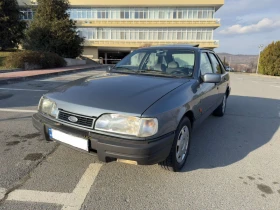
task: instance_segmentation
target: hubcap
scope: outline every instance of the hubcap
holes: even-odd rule
[[[189,144],[189,130],[187,126],[184,126],[181,130],[178,137],[177,141],[176,154],[176,158],[179,164],[180,163],[184,161],[184,159],[185,159]]]
[[[222,109],[223,113],[225,113],[226,103],[226,96],[224,96],[223,100],[223,104]]]

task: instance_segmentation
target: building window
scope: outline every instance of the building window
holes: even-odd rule
[[[200,9],[198,12],[198,19],[202,19],[202,11]]]
[[[209,11],[205,10],[203,12],[203,19],[207,19],[208,17],[208,12]]]
[[[108,19],[108,11],[98,11],[98,13],[97,14],[99,15],[97,15],[98,19]]]
[[[87,38],[85,39],[110,40],[212,40],[213,33],[213,29],[191,28],[177,28],[172,29],[160,28],[120,28],[98,28],[100,29],[94,28],[82,28],[78,29],[80,36]]]
[[[30,9],[24,9],[20,11],[21,15],[20,13],[20,19],[25,20],[32,20],[34,16],[35,13]]]
[[[142,32],[139,32],[139,40],[144,40],[144,32],[140,31]]]
[[[182,32],[177,32],[177,38],[178,40],[182,40],[183,39]]]
[[[123,19],[124,19],[124,15],[125,17],[124,12],[125,11],[121,11],[120,18]]]
[[[182,19],[183,17],[183,12],[182,11],[178,11],[178,19]]]
[[[211,19],[215,17],[213,17],[214,11],[210,11],[212,10],[208,11],[208,18]]]
[[[159,11],[159,18],[157,19],[165,19],[165,11]]]
[[[193,12],[194,11],[190,10],[188,12],[188,19],[193,19]]]
[[[173,19],[177,19],[177,11],[173,11]]]
[[[199,11],[195,10],[193,12],[193,19],[198,19],[198,12]]]
[[[133,8],[128,7],[126,8],[73,8],[69,9],[70,18],[75,19],[134,19],[182,19],[208,19],[214,18],[215,8],[187,8],[189,7],[183,8],[172,7],[166,8],[167,7],[161,8]],[[25,11],[23,12],[27,14],[22,14],[22,18],[25,19],[32,18],[32,12],[30,15]]]

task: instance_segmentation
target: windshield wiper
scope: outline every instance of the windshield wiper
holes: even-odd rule
[[[114,72],[118,72],[123,73],[121,72],[128,73],[136,73],[138,72],[134,70],[126,67],[116,67],[111,71]]]
[[[178,75],[168,74],[166,72],[154,70],[140,70],[137,72],[149,75],[154,75],[168,77],[178,77],[176,78],[186,77],[185,75],[183,76]]]
[[[125,67],[121,67],[123,66],[119,67],[115,67],[114,69],[120,69],[124,70],[135,71],[135,70]]]

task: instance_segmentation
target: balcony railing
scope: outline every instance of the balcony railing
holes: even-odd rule
[[[120,26],[133,24],[134,25],[140,25],[147,24],[147,26],[152,25],[159,25],[157,24],[164,25],[171,25],[169,26],[175,25],[173,26],[180,25],[201,25],[205,26],[214,25],[220,26],[220,19],[196,19],[176,20],[154,20],[138,19],[126,20],[124,19],[120,20],[106,19],[102,19],[86,20],[88,19],[83,20],[79,19],[80,20],[74,20],[76,21],[78,25],[96,25],[101,26],[114,25],[120,24]]]
[[[219,41],[217,40],[170,40],[86,40],[84,44],[86,46],[108,46],[115,47],[113,46],[124,47],[138,47],[149,44],[150,45],[156,45],[175,44],[190,44],[194,45],[199,44],[200,47],[211,47],[215,48],[219,46]]]

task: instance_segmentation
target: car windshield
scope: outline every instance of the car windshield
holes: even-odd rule
[[[133,52],[127,56],[116,65],[113,71],[116,72],[121,72],[139,74],[147,74],[163,76],[174,77],[192,77],[194,70],[195,58],[195,54],[192,50],[169,49],[145,49],[141,50],[137,50]]]

